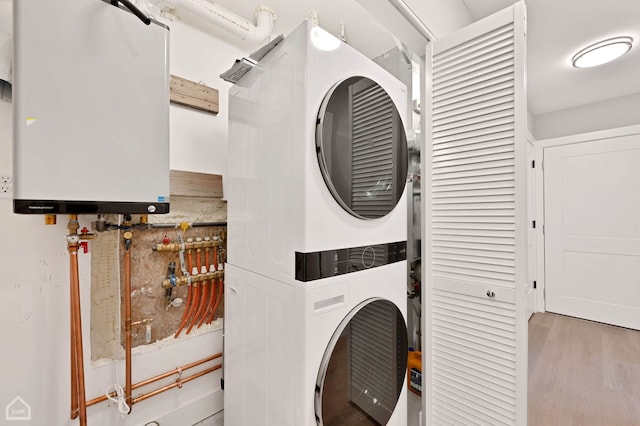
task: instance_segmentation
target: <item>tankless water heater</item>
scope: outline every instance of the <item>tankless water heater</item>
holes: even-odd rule
[[[14,212],[42,214],[65,213],[167,213],[169,209],[169,79],[168,64],[169,28],[146,17],[127,1],[79,0],[21,0],[14,2],[14,90]]]

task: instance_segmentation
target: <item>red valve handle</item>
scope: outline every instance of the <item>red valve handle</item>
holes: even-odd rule
[[[81,245],[84,254],[87,254],[88,252],[88,242],[86,241],[82,241],[84,242],[80,242],[80,247]]]

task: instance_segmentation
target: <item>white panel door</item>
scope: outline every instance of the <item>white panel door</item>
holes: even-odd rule
[[[544,149],[545,239],[546,310],[563,314],[636,329],[640,328],[640,134],[549,148]]]
[[[427,81],[432,81],[427,98],[427,142],[422,167],[426,182],[424,255],[425,259],[424,295],[425,332],[423,380],[424,385],[426,422],[430,425],[525,425],[527,413],[527,328],[526,305],[528,212],[527,201],[526,105],[525,80],[525,6],[520,2],[496,14],[475,23],[446,38],[431,43],[427,49]]]

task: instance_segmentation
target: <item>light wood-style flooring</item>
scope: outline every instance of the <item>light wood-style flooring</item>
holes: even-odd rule
[[[591,426],[640,425],[640,332],[550,313],[537,313],[529,320],[529,374],[528,397],[528,425]]]

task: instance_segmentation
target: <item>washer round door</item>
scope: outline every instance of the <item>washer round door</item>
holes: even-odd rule
[[[320,167],[325,181],[334,198],[347,212],[361,219],[373,219],[385,216],[394,208],[399,201],[406,185],[408,160],[406,135],[402,121],[393,101],[385,89],[375,82],[365,77],[352,77],[333,86],[322,102],[316,123],[316,150]]]
[[[355,308],[346,316],[332,336],[321,363],[316,383],[315,394],[315,413],[317,425],[386,425],[393,414],[405,382],[407,362],[407,328],[402,314],[395,304],[385,299],[375,298],[363,302]]]

